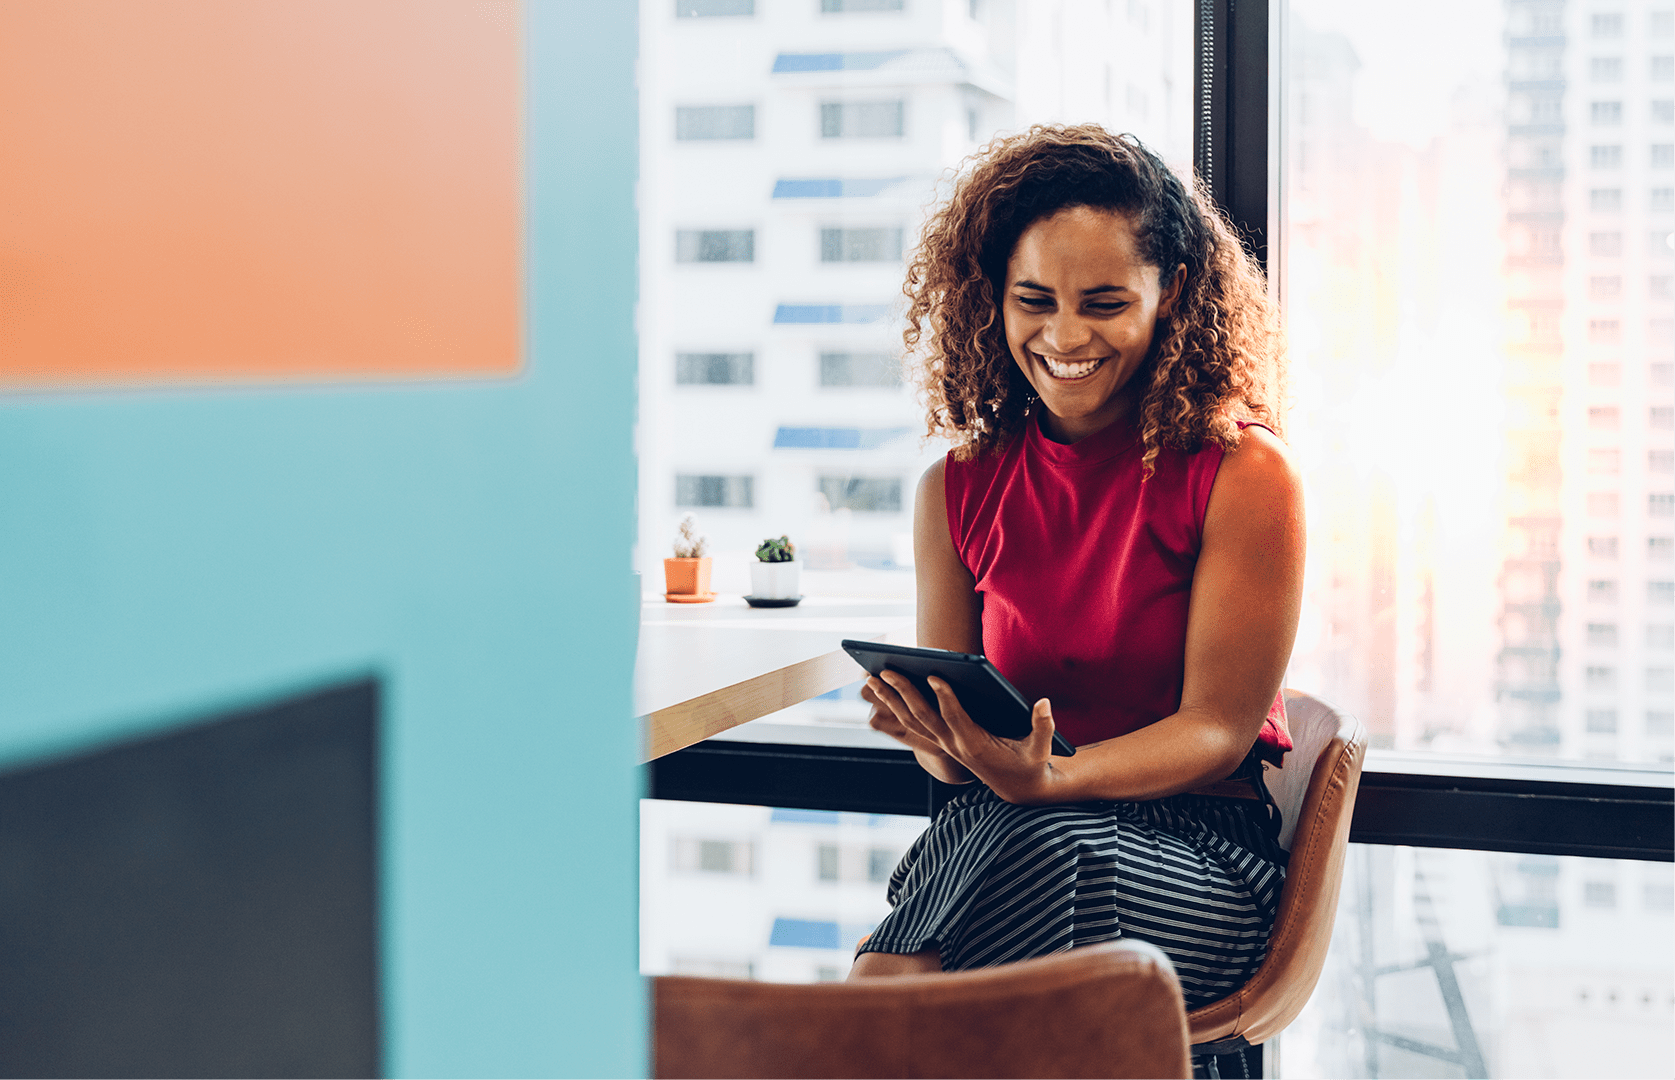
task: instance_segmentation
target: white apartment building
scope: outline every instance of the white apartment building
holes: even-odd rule
[[[1563,295],[1564,381],[1560,467],[1562,476],[1559,596],[1564,615],[1560,621],[1561,728],[1567,756],[1669,762],[1672,755],[1672,625],[1675,621],[1675,467],[1671,467],[1675,441],[1671,273],[1675,266],[1675,14],[1667,0],[1597,1],[1564,5],[1563,98]]]
[[[711,540],[720,590],[739,591],[750,550],[764,537],[790,534],[815,568],[907,565],[912,493],[918,474],[945,447],[921,445],[922,421],[899,372],[903,260],[941,173],[1013,119],[1009,3],[730,2],[657,0],[644,5],[640,428],[642,569],[653,582],[680,515],[693,511]]]
[[[1629,761],[1671,761],[1672,625],[1675,621],[1672,470],[1675,335],[1671,320],[1672,228],[1675,216],[1675,16],[1666,0],[1516,0],[1508,6],[1508,297],[1519,328],[1511,345],[1510,395],[1515,405],[1509,469],[1509,557],[1503,576],[1502,737],[1526,751]]]

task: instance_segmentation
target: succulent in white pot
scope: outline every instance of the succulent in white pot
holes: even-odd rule
[[[795,546],[786,536],[764,540],[755,551],[757,561],[751,565],[752,596],[757,599],[772,600],[794,600],[800,597],[800,579],[801,561],[796,558]]]

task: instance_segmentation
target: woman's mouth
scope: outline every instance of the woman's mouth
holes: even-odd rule
[[[1035,354],[1052,377],[1056,379],[1073,381],[1085,378],[1094,373],[1104,362],[1106,358],[1100,358],[1076,362],[1058,361],[1039,354]]]

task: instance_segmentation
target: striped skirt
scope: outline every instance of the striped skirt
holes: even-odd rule
[[[1044,806],[1013,806],[979,783],[952,800],[906,853],[890,878],[887,895],[893,908],[861,950],[906,954],[937,947],[945,971],[997,965],[1124,937],[1143,939],[1161,948],[1173,962],[1190,1009],[1224,997],[1246,982],[1261,963],[1277,908],[1286,856],[1264,827],[1265,811],[1257,802],[1184,794],[1149,802],[1102,802]]]

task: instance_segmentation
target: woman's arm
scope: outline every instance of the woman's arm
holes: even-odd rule
[[[906,718],[902,727],[946,752],[1010,802],[1043,804],[1095,800],[1148,800],[1186,791],[1230,774],[1254,741],[1282,679],[1295,635],[1300,610],[1305,538],[1301,480],[1282,443],[1265,429],[1251,427],[1221,464],[1207,509],[1201,553],[1194,573],[1185,646],[1185,676],[1180,710],[1136,732],[1080,748],[1073,758],[1052,758],[1048,751],[1052,727],[1050,703],[1044,699],[1035,705],[1033,734],[1020,741],[995,738],[969,720],[945,684],[933,679],[941,708],[923,701],[906,681],[886,673],[887,690],[873,692]]]
[[[918,646],[981,654],[981,602],[972,576],[959,559],[948,528],[944,484],[945,459],[938,459],[924,474],[917,489],[914,513],[914,538],[916,586],[916,634]],[[910,732],[887,705],[883,704],[871,678],[861,697],[874,704],[870,725],[908,745],[927,772],[947,783],[961,784],[971,782],[973,774],[923,733]]]

